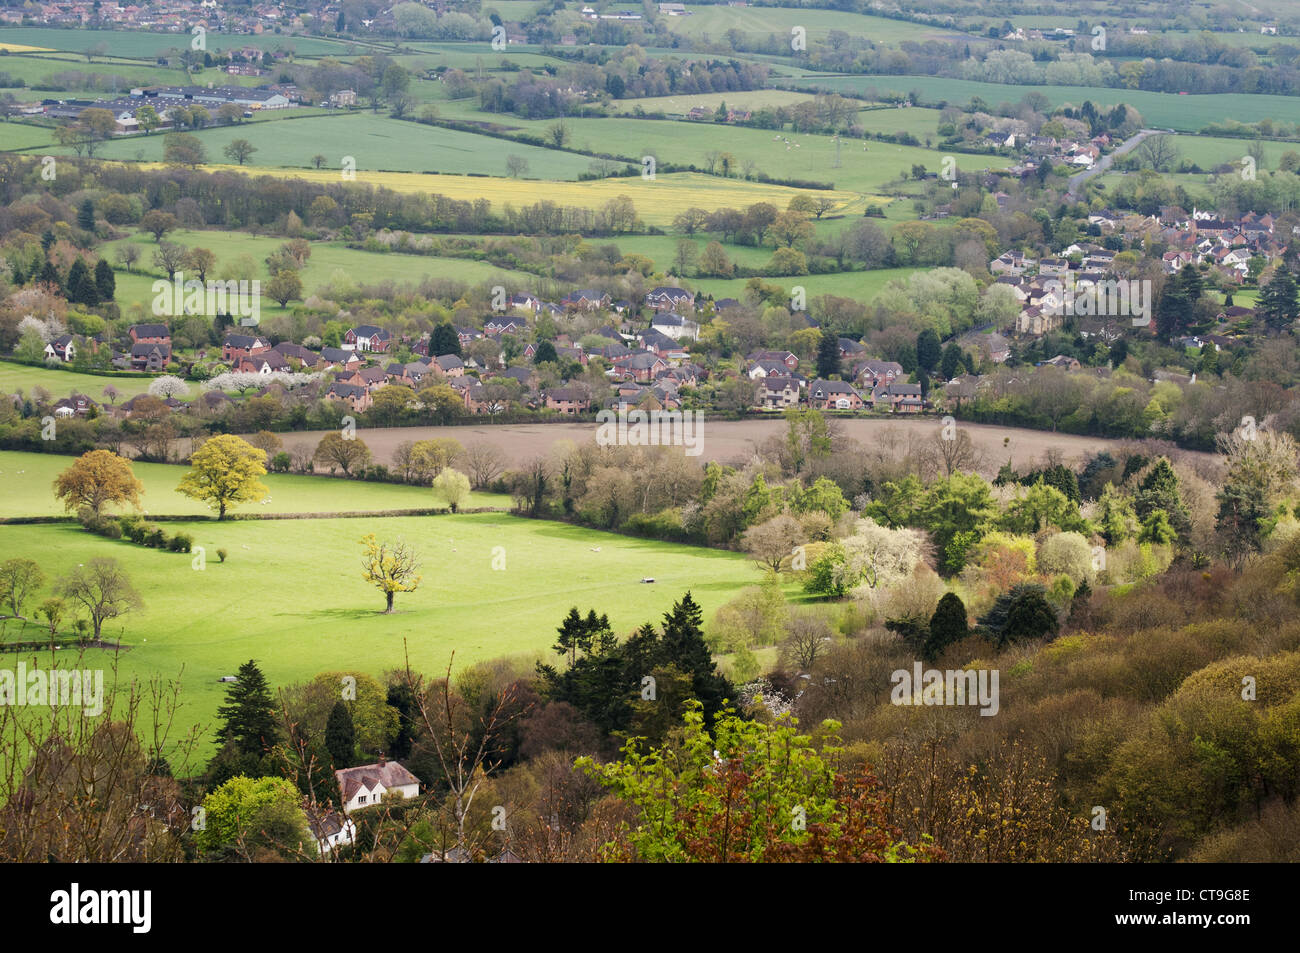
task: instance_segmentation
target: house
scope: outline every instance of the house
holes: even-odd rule
[[[303,367],[312,368],[320,361],[320,354],[301,345],[289,342],[282,342],[275,347],[282,357],[289,361],[299,361]]]
[[[246,356],[241,357],[232,364],[232,369],[239,372],[246,372],[267,375],[278,372],[289,373],[292,369],[287,360],[275,349],[270,349],[250,357]]]
[[[667,312],[659,311],[654,318],[651,325],[652,329],[671,338],[675,341],[684,338],[698,340],[700,328],[698,323],[673,312]]]
[[[434,361],[432,365],[437,367],[438,371],[445,376],[450,377],[459,377],[464,375],[465,371],[465,365],[463,361],[459,356],[452,354],[438,356]]]
[[[324,369],[335,367],[345,370],[350,370],[360,367],[363,362],[360,356],[354,351],[350,351],[339,348],[323,347],[319,357]]]
[[[587,395],[582,389],[575,387],[560,387],[547,392],[545,405],[548,409],[555,410],[563,414],[576,414],[584,412],[590,408],[591,401]]]
[[[564,309],[574,311],[592,311],[607,308],[611,302],[611,295],[590,289],[584,289],[573,292],[561,299],[560,304]]]
[[[521,334],[528,330],[527,322],[510,319],[495,319],[485,323],[484,332],[487,336],[495,337],[505,334]]]
[[[99,408],[98,404],[86,395],[74,392],[69,397],[61,399],[52,406],[55,417],[88,416],[92,407]]]
[[[335,770],[345,813],[381,803],[386,793],[399,792],[404,799],[419,796],[419,781],[414,775],[397,762],[390,762],[381,756],[379,763]]]
[[[304,810],[307,816],[310,828],[317,841],[319,852],[323,855],[338,847],[350,844],[355,841],[356,827],[353,821],[345,815],[332,810],[318,810],[305,805]]]
[[[65,363],[75,360],[76,346],[72,335],[64,334],[46,344],[44,352],[47,359],[56,358]]]
[[[1052,366],[1068,370],[1079,370],[1082,364],[1075,358],[1063,354],[1059,354],[1054,357],[1046,361],[1042,362],[1041,366]]]
[[[270,343],[256,335],[230,334],[223,340],[222,358],[225,363],[232,364],[241,357],[251,357],[271,349]]]
[[[800,362],[798,356],[789,351],[773,350],[759,350],[750,355],[749,360],[757,362],[768,362],[777,361],[782,363],[791,371],[796,370]]]
[[[376,326],[364,325],[349,329],[343,336],[342,349],[347,350],[368,351],[381,353],[387,350],[392,340],[390,332]]]
[[[133,370],[155,372],[161,371],[166,365],[170,357],[170,347],[166,345],[147,343],[133,344],[130,353],[130,363]]]
[[[680,288],[661,286],[652,289],[645,294],[645,302],[656,310],[675,310],[679,308],[693,308],[694,302],[694,295],[690,292]]]
[[[365,412],[371,405],[372,401],[369,391],[366,387],[336,381],[330,385],[326,393],[326,398],[339,400],[347,403],[353,412]]]
[[[667,361],[650,352],[640,352],[619,360],[615,364],[616,369],[630,375],[632,379],[642,382],[648,382],[654,379],[656,375],[668,367]]]
[[[889,384],[904,374],[904,370],[901,364],[891,361],[869,359],[861,365],[858,376],[859,382],[864,386],[875,387],[884,384]]]
[[[755,407],[766,410],[778,410],[798,405],[800,398],[800,382],[794,378],[772,375],[762,378],[758,386],[755,399]]]
[[[809,405],[817,409],[836,410],[861,410],[864,406],[864,402],[858,392],[848,382],[817,379],[809,385],[808,394]]]
[[[752,379],[756,380],[771,377],[785,378],[790,376],[790,368],[782,362],[770,360],[758,360],[753,363],[746,373]]]
[[[859,342],[848,338],[840,337],[838,339],[840,354],[841,358],[850,358],[865,351],[865,347]]]
[[[128,336],[132,343],[146,343],[163,344],[170,348],[171,344],[171,336],[167,324],[139,324],[130,326],[127,331]]]
[[[1069,270],[1069,263],[1067,259],[1061,258],[1044,258],[1039,261],[1038,268],[1040,277],[1049,278],[1062,278],[1066,276]]]
[[[508,301],[508,306],[513,309],[517,309],[526,310],[535,314],[541,309],[541,301],[537,296],[530,294],[523,293],[511,295]]]

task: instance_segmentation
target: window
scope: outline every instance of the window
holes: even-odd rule
[[[362,794],[358,796],[358,803],[363,804],[367,803],[367,795]]]

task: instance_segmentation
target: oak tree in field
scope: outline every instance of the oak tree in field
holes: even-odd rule
[[[232,141],[224,147],[223,153],[227,158],[237,162],[241,167],[258,149],[248,139],[240,138]]]
[[[22,617],[23,605],[29,595],[40,588],[44,583],[44,573],[35,561],[18,556],[4,561],[0,566],[0,604],[8,607],[14,617]]]
[[[371,452],[364,442],[358,437],[346,438],[338,431],[327,433],[317,446],[314,455],[314,462],[323,467],[328,467],[331,473],[340,470],[349,475],[355,470],[365,466],[371,460]]]
[[[113,558],[96,557],[73,569],[56,583],[56,591],[87,614],[91,623],[93,639],[97,643],[101,641],[102,626],[107,621],[143,607],[143,602],[120,563]]]
[[[223,519],[230,505],[261,499],[268,493],[267,488],[258,478],[266,474],[266,453],[235,435],[226,434],[210,438],[192,456],[190,470],[177,487],[177,491],[194,499],[201,500],[218,509],[218,520]]]
[[[393,613],[395,597],[398,592],[410,592],[417,590],[422,578],[416,571],[419,567],[419,558],[415,551],[402,540],[391,542],[379,542],[374,534],[368,534],[360,540],[367,549],[362,559],[363,578],[384,593],[386,600],[385,614]]]
[[[470,482],[467,476],[452,468],[448,467],[442,470],[433,481],[433,491],[436,498],[446,503],[454,514],[470,496]]]
[[[70,513],[86,508],[97,518],[104,506],[113,503],[128,503],[138,508],[144,486],[134,475],[129,461],[108,450],[92,450],[80,457],[54,480],[55,495],[64,502],[65,507]]]

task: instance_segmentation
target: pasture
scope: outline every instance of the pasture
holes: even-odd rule
[[[1,361],[0,366],[0,393],[14,393],[21,391],[27,395],[35,387],[41,387],[56,398],[68,396],[74,391],[90,397],[98,402],[103,402],[103,388],[110,383],[119,393],[118,401],[125,400],[147,391],[151,378],[128,376],[89,374],[72,371]]]
[[[119,655],[118,679],[158,677],[181,682],[183,703],[177,727],[202,724],[206,738],[197,755],[202,762],[212,753],[211,730],[225,687],[216,680],[255,657],[274,688],[304,681],[323,671],[350,670],[377,675],[406,663],[432,676],[443,671],[455,652],[455,668],[508,656],[526,662],[550,655],[556,627],[571,606],[606,612],[620,637],[647,621],[657,621],[685,591],[691,590],[709,620],[720,605],[760,578],[755,566],[741,554],[624,537],[563,524],[492,513],[425,517],[174,523],[167,530],[191,532],[206,552],[204,568],[197,572],[189,555],[169,553],[90,535],[74,524],[0,526],[0,555],[32,555],[50,580],[95,556],[118,559],[140,593],[145,607],[106,626],[104,638],[130,646]],[[394,615],[382,615],[383,595],[362,579],[360,537],[366,533],[410,542],[421,556],[423,581],[417,592],[399,594]],[[111,664],[111,654],[93,650],[78,664],[69,650],[67,664],[94,667]],[[6,638],[39,638],[37,627],[9,625]],[[214,558],[218,547],[229,551],[226,563]]]
[[[663,17],[670,31],[712,42],[724,42],[729,31],[736,30],[754,42],[775,34],[790,43],[793,28],[802,26],[809,41],[824,41],[831,31],[839,31],[857,37],[865,37],[876,43],[895,45],[902,41],[922,42],[953,35],[952,31],[904,21],[859,14],[838,10],[824,10],[795,7],[751,7],[735,8],[722,5],[704,6],[687,5],[691,15],[680,17]]]

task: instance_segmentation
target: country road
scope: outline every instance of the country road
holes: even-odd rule
[[[1070,177],[1067,197],[1072,202],[1077,201],[1082,185],[1091,178],[1110,169],[1114,159],[1127,153],[1138,146],[1144,139],[1152,135],[1175,134],[1173,130],[1147,129],[1142,129],[1119,146],[1111,153],[1103,157],[1091,168]]]

